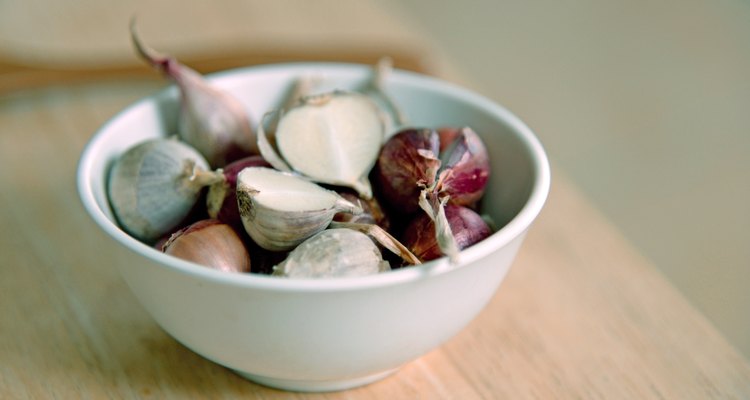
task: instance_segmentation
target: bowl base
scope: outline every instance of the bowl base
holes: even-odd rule
[[[345,390],[369,384],[385,378],[390,375],[396,372],[399,368],[392,369],[354,378],[327,380],[300,380],[282,379],[252,374],[236,370],[233,371],[249,380],[262,385],[282,390],[300,392],[328,392]]]

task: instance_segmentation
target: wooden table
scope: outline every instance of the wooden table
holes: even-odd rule
[[[750,365],[647,261],[641,257],[577,190],[560,170],[553,167],[553,184],[548,204],[531,230],[513,268],[488,307],[459,335],[385,380],[350,391],[321,394],[288,393],[256,385],[186,349],[161,330],[138,303],[116,271],[116,263],[125,263],[130,254],[101,232],[83,210],[75,188],[76,162],[85,143],[102,123],[127,104],[164,86],[160,80],[136,80],[50,87],[3,94],[0,98],[0,341],[0,398],[19,399],[126,398],[180,399],[189,398],[343,398],[440,399],[509,398],[586,398],[661,399],[750,398]]]

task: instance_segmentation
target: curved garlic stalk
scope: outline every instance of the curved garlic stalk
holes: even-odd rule
[[[347,222],[340,222],[334,221],[329,225],[329,229],[334,229],[338,228],[347,229],[352,229],[368,235],[382,246],[400,257],[409,264],[414,265],[418,265],[422,262],[410,250],[385,230],[377,225],[365,223]]]
[[[390,270],[388,262],[383,260],[381,252],[372,240],[365,234],[355,230],[344,228],[327,229],[316,234],[303,242],[292,251],[283,262],[274,267],[274,275],[292,278],[316,278],[349,277],[369,275]]]
[[[318,95],[306,97],[299,104],[280,116],[275,131],[275,139],[276,149],[269,145],[264,131],[259,136],[258,141],[263,155],[271,164],[280,169],[290,169],[316,182],[352,188],[364,198],[372,198],[372,188],[368,178],[368,173],[375,163],[384,138],[385,127],[377,105],[367,96],[359,93],[337,91]],[[278,154],[272,154],[277,148]]]
[[[290,250],[306,239],[327,227],[336,213],[341,212],[358,213],[362,212],[361,208],[344,199],[335,192],[325,189],[299,176],[263,167],[249,167],[241,171],[237,178],[237,198],[243,226],[252,239],[262,248],[273,251]]]
[[[458,264],[459,253],[460,249],[445,213],[445,208],[450,196],[438,198],[435,192],[428,188],[421,191],[419,199],[419,205],[433,222],[435,230],[435,235],[438,246],[444,255],[448,256],[450,262],[453,264]]]
[[[175,58],[161,54],[143,44],[137,36],[134,19],[131,23],[131,39],[138,54],[153,67],[175,81],[180,90],[181,100],[178,123],[178,130],[181,138],[202,153],[214,168],[223,166],[232,161],[249,155],[258,153],[255,135],[252,129],[248,114],[241,102],[232,95],[213,86],[194,70],[178,62]]]
[[[390,136],[408,123],[405,113],[402,110],[386,89],[386,83],[393,70],[393,60],[389,57],[383,57],[374,65],[372,78],[367,82],[361,90],[364,93],[371,96],[376,102],[386,115],[387,126],[386,130],[387,136]]]

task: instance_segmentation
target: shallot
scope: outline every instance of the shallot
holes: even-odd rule
[[[489,227],[481,216],[467,207],[448,204],[444,209],[445,215],[458,251],[464,249],[486,238],[492,233]],[[400,241],[423,262],[439,258],[445,254],[438,242],[439,238],[436,232],[435,223],[427,213],[417,215],[407,227]]]
[[[460,128],[446,128],[438,129],[441,151],[441,168],[439,172],[437,189],[441,196],[449,196],[449,204],[474,207],[483,196],[489,177],[490,172],[489,157],[485,145],[476,133],[468,127]]]
[[[214,219],[204,219],[196,222],[174,233],[161,248],[164,253],[211,268],[228,272],[250,272],[251,266],[250,255],[241,237],[231,226]]]
[[[375,168],[375,175],[379,189],[379,193],[387,204],[399,214],[411,214],[419,209],[418,201],[421,190],[434,183],[440,166],[439,153],[439,137],[436,131],[432,129],[418,129],[409,128],[400,131],[386,141],[381,150]]]

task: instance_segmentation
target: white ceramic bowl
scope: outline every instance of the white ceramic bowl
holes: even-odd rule
[[[93,137],[81,156],[78,172],[78,187],[84,206],[102,230],[133,253],[128,263],[115,263],[134,294],[162,328],[191,350],[258,383],[289,390],[312,391],[340,390],[372,382],[390,374],[400,366],[436,348],[464,328],[485,306],[504,278],[528,230],[546,200],[550,183],[549,165],[544,150],[530,129],[508,110],[483,97],[449,83],[410,72],[394,71],[386,86],[414,126],[468,125],[481,135],[489,150],[492,170],[482,209],[502,228],[488,238],[461,253],[459,265],[451,266],[444,260],[367,277],[318,280],[295,280],[250,274],[231,274],[205,268],[161,253],[127,235],[114,222],[105,192],[107,171],[113,160],[128,147],[144,139],[174,133],[177,105],[174,87],[130,106],[106,123]],[[310,73],[322,76],[331,88],[355,88],[369,78],[370,66],[323,63],[300,63],[252,67],[211,75],[214,83],[234,93],[247,107],[255,121],[279,102],[295,77]]]

